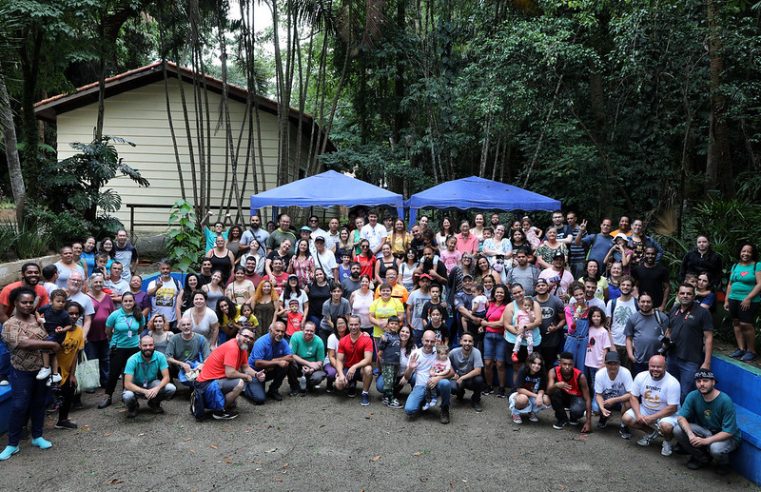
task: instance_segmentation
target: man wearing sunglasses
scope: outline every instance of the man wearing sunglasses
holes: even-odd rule
[[[224,410],[214,411],[213,418],[220,420],[228,420],[236,418],[238,414],[234,409],[237,397],[243,392],[247,383],[256,380],[262,382],[265,377],[264,371],[257,371],[251,368],[248,362],[248,351],[254,342],[254,332],[248,328],[242,328],[236,337],[219,346],[210,354],[197,379],[198,384],[215,379],[221,391],[225,396],[225,405]]]

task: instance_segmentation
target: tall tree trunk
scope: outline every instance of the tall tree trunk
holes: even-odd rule
[[[177,169],[178,173],[178,177],[182,199],[187,201],[186,191],[182,167],[177,140],[172,117],[170,101],[170,97],[168,81],[167,62],[163,59],[162,67],[165,95],[166,103],[167,119],[170,131]]]
[[[39,26],[34,26],[30,32],[25,32],[22,39],[20,52],[21,68],[23,78],[22,97],[21,105],[22,109],[22,140],[26,146],[21,155],[24,161],[23,169],[26,173],[27,181],[32,196],[38,194],[41,188],[39,176],[38,147],[39,140],[38,123],[34,110],[34,104],[36,100],[43,32]]]
[[[718,188],[725,194],[730,196],[734,194],[732,161],[730,157],[729,132],[725,116],[726,106],[726,98],[721,92],[721,79],[724,68],[721,35],[720,19],[717,2],[713,0],[706,0],[707,17],[709,34],[708,39],[710,104],[708,146],[706,164],[705,189],[713,189]]]
[[[17,140],[10,101],[5,82],[4,74],[0,73],[0,130],[2,128],[5,151],[9,172],[9,176],[12,194],[16,205],[16,218],[19,225],[23,222],[26,199],[26,191],[23,177],[21,171],[21,166],[17,146]]]

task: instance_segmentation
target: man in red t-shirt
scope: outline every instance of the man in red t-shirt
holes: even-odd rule
[[[227,420],[237,417],[238,413],[232,410],[235,401],[244,389],[246,383],[256,379],[263,381],[265,376],[264,371],[257,372],[248,365],[248,347],[253,344],[255,336],[252,330],[245,328],[239,331],[236,337],[217,347],[209,356],[204,365],[196,381],[201,383],[216,379],[220,389],[225,396],[225,411],[214,411],[214,418]]]
[[[365,406],[369,405],[369,389],[371,385],[373,376],[372,371],[372,365],[373,343],[371,338],[360,330],[360,318],[353,314],[349,319],[349,334],[344,336],[339,342],[336,360],[337,364],[336,370],[337,374],[335,384],[336,389],[342,390],[348,387],[347,396],[352,397],[356,396],[356,383],[361,379],[363,387],[361,398],[361,404]]]
[[[10,293],[15,289],[24,286],[31,288],[35,291],[37,298],[35,304],[36,309],[49,304],[49,297],[47,291],[42,284],[39,283],[40,277],[40,269],[39,264],[32,262],[22,264],[21,273],[21,280],[7,285],[0,292],[0,323],[3,323],[9,319],[14,309],[9,300]]]
[[[550,395],[551,405],[555,413],[557,421],[552,427],[559,430],[569,424],[568,414],[570,413],[571,423],[577,423],[586,412],[585,420],[580,433],[587,433],[591,432],[592,413],[591,396],[586,377],[582,372],[574,367],[573,353],[564,352],[559,355],[559,365],[551,368],[548,373],[547,393]]]

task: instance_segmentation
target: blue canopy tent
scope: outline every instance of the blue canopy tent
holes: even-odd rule
[[[405,203],[410,210],[410,224],[414,224],[416,220],[417,210],[421,208],[446,208],[496,210],[519,210],[532,211],[536,210],[551,211],[560,209],[562,203],[557,200],[511,185],[473,176],[443,183],[413,195]]]
[[[355,205],[374,206],[385,205],[395,207],[399,216],[403,216],[404,201],[402,196],[384,189],[329,169],[328,171],[268,190],[250,197],[250,207],[252,215],[259,208],[268,206],[277,207],[295,206],[299,207],[357,206]]]

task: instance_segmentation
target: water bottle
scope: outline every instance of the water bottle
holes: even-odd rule
[[[307,384],[306,377],[303,375],[298,378],[299,382],[299,386],[301,391],[303,392],[306,391]]]

